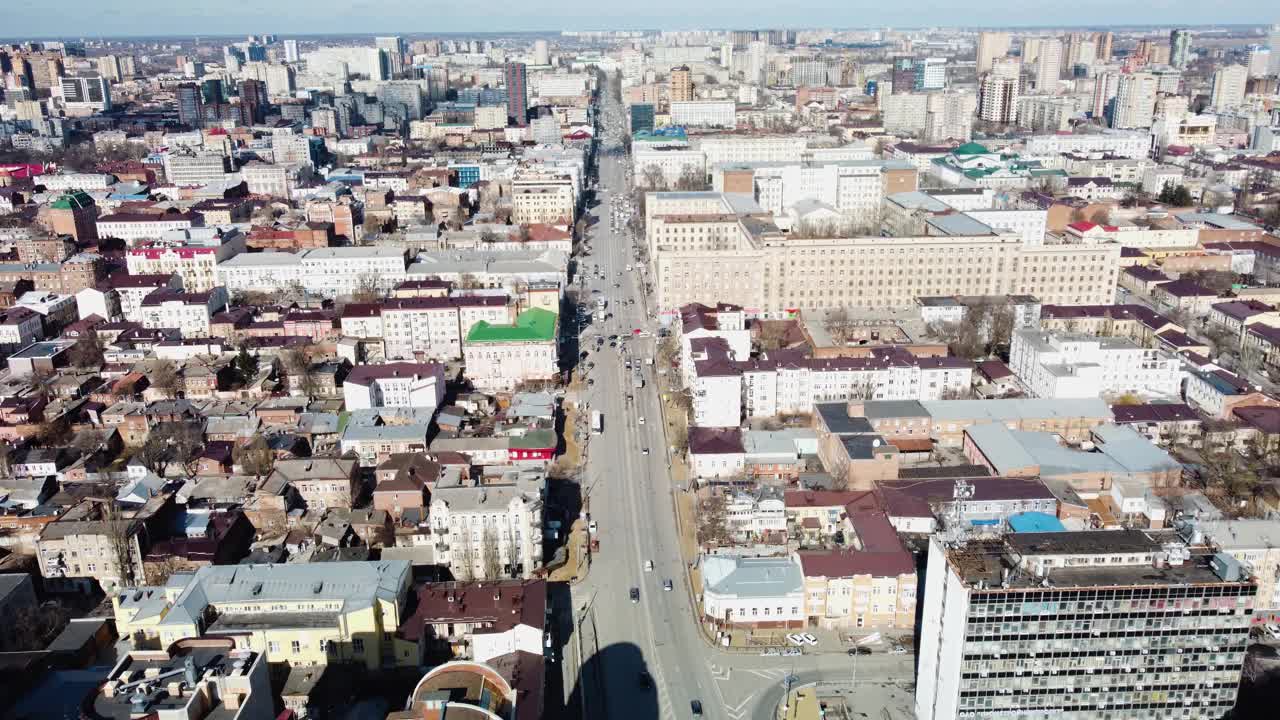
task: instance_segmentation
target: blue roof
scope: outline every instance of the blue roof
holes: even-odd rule
[[[1009,516],[1009,522],[1011,529],[1015,532],[1062,532],[1066,530],[1065,526],[1055,517],[1041,512],[1029,511]]]

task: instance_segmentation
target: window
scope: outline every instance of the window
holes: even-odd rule
[[[364,654],[364,642],[362,638],[355,638],[352,642],[353,647],[354,651],[358,654]]]
[[[294,654],[298,654],[301,649],[301,645],[299,640],[295,640],[291,642],[291,652]]]
[[[268,653],[270,654],[279,653],[280,648],[278,642],[274,641],[270,641],[268,644]]]

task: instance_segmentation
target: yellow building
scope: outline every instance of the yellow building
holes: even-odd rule
[[[333,662],[361,663],[370,669],[417,665],[417,645],[394,639],[409,592],[411,576],[409,562],[388,560],[376,562],[343,562],[306,564],[207,566],[193,573],[175,573],[165,586],[132,588],[112,596],[118,632],[138,649],[167,647],[177,639],[215,635],[234,638],[237,647],[267,654],[268,662],[296,665],[323,665]]]
[[[917,577],[914,559],[902,544],[884,512],[851,512],[843,527],[846,538],[850,538],[852,547],[840,550],[802,551],[797,553],[804,577],[805,607],[806,622],[810,625],[830,629],[910,629],[914,627],[917,590]]]

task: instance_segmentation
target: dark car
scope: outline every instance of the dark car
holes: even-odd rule
[[[653,680],[649,673],[645,671],[641,671],[639,675],[639,683],[641,688],[645,690],[649,690],[653,688]]]
[[[699,700],[691,700],[691,712],[694,717],[702,717],[702,706]]]
[[[856,655],[871,655],[872,653],[871,649],[861,646],[850,648],[846,653],[851,656]]]
[[[635,587],[632,587],[629,593],[630,599],[632,603],[639,603],[640,594],[639,589]]]

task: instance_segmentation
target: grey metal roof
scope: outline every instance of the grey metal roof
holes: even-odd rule
[[[803,576],[800,566],[789,557],[777,558],[768,557],[758,558],[744,558],[717,556],[704,556],[702,563],[703,591],[720,595],[740,597],[777,597],[803,591]]]
[[[1054,418],[1061,417],[1112,418],[1111,411],[1105,402],[1099,398],[1065,399],[1017,398],[1013,399],[924,401],[919,404],[934,421],[985,419],[996,422],[1032,417]],[[868,403],[878,405],[882,403]]]

